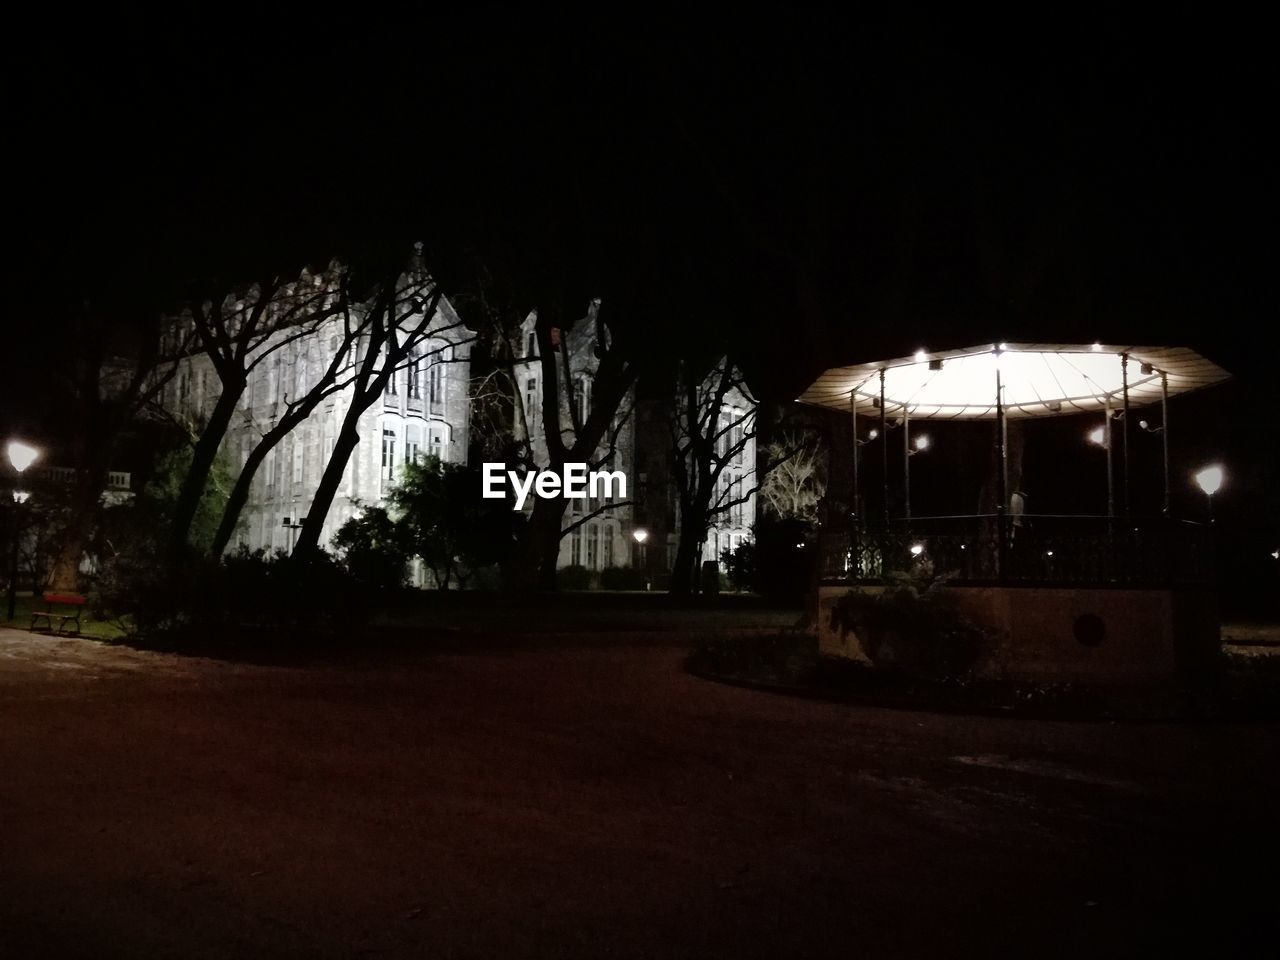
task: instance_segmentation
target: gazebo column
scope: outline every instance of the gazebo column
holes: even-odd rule
[[[910,449],[909,416],[908,408],[904,403],[902,424],[903,430],[903,454],[904,476],[904,518],[910,521],[911,515],[910,486]]]
[[[1168,378],[1166,372],[1161,371],[1161,424],[1163,467],[1163,514],[1165,518],[1171,517],[1170,457],[1169,435],[1168,400]]]
[[[1123,395],[1122,431],[1122,475],[1123,497],[1123,513],[1126,518],[1130,516],[1130,474],[1129,451],[1129,434],[1130,404],[1128,370],[1130,356],[1126,353],[1121,356]]]
[[[860,444],[858,436],[857,395],[855,387],[850,394],[850,411],[852,434],[852,474],[850,512],[853,525],[856,530],[860,519],[859,504],[859,452]]]
[[[883,367],[879,372],[880,426],[880,436],[882,455],[882,496],[883,520],[887,523],[889,515],[888,436],[886,414],[885,387],[885,371]]]
[[[998,547],[996,556],[997,566],[997,580],[1003,582],[1006,573],[1008,540],[1007,517],[1007,468],[1005,411],[1003,401],[1003,390],[1000,358],[1001,352],[997,347],[996,354],[996,438],[998,463],[997,478],[998,495],[997,518]]]
[[[1107,516],[1110,518],[1114,517],[1114,478],[1113,455],[1112,426],[1113,412],[1109,395],[1105,400],[1104,445],[1106,456],[1107,484]]]

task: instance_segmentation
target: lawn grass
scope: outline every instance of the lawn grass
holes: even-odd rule
[[[26,630],[30,629],[32,611],[45,609],[44,601],[21,593],[16,597],[15,616],[12,620],[6,619],[8,609],[4,599],[0,597],[0,627],[4,627]],[[119,639],[125,634],[115,623],[93,619],[87,604],[80,618],[81,636],[93,639],[112,641]],[[69,612],[67,605],[55,605],[55,610],[61,612]],[[34,632],[38,633],[47,632],[41,619],[41,627]]]

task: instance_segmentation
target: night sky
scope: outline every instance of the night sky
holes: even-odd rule
[[[1196,5],[1127,24],[1073,7],[1046,18],[860,23],[774,8],[699,21],[687,11],[648,6],[570,20],[487,8],[471,15],[366,20],[317,11],[268,17],[144,12],[14,27],[6,56],[10,345],[4,409],[16,423],[41,405],[42,363],[18,358],[55,353],[69,313],[86,298],[104,317],[167,306],[211,279],[393,248],[422,238],[445,274],[461,250],[545,276],[571,293],[624,300],[658,338],[695,332],[730,344],[767,397],[792,397],[825,366],[993,340],[1188,344],[1234,372],[1237,381],[1185,406],[1184,455],[1231,457],[1243,514],[1276,518],[1274,455],[1274,204],[1268,150],[1278,90],[1263,31]]]

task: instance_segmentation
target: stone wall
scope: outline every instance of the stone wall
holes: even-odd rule
[[[991,632],[991,642],[982,650],[975,670],[980,677],[1032,681],[1119,682],[1162,682],[1190,676],[1208,667],[1220,642],[1215,596],[1212,592],[1139,589],[955,586],[947,589],[961,611]],[[834,604],[853,587],[826,583],[818,589],[819,650],[824,655],[870,663],[855,633],[842,631],[833,616]],[[883,587],[870,586],[859,589],[878,593]]]

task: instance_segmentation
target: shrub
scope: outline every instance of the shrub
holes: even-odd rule
[[[402,525],[395,523],[384,507],[372,506],[365,508],[344,523],[333,536],[332,544],[339,552],[343,566],[352,577],[369,588],[380,591],[402,587],[406,578],[406,568],[409,557],[408,534]]]
[[[558,589],[565,590],[587,590],[592,588],[592,573],[581,565],[572,565],[558,570],[556,581]]]
[[[321,550],[290,556],[280,553],[273,556],[243,549],[218,561],[193,553],[183,563],[165,565],[148,556],[121,555],[108,562],[90,599],[95,616],[112,621],[134,638],[237,641],[245,628],[262,628],[269,637],[295,636],[301,632],[318,634],[349,629],[367,618],[374,594]]]
[[[739,545],[736,550],[724,549],[721,554],[721,561],[727,578],[733,589],[740,592],[752,589],[755,585],[757,576],[756,567],[756,547],[753,541],[746,541]]]
[[[832,626],[857,635],[864,651],[877,668],[923,679],[963,679],[970,674],[987,632],[960,612],[942,587],[942,581],[921,584],[904,579],[892,583],[879,593],[852,590],[839,599],[832,612]]]
[[[647,574],[646,570],[629,567],[616,567],[612,566],[604,569],[600,575],[600,585],[603,590],[645,590],[647,583]]]

